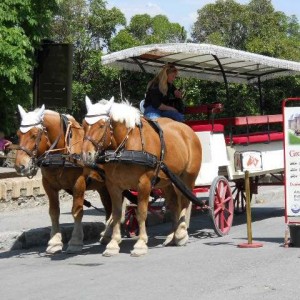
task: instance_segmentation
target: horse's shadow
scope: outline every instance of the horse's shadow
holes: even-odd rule
[[[78,255],[101,254],[105,251],[105,245],[101,245],[99,242],[99,233],[104,229],[104,224],[100,222],[88,224],[91,226],[85,226],[86,230],[85,234],[91,234],[93,231],[98,233],[93,238],[85,242],[83,250],[80,254],[67,254],[65,250],[73,227],[73,224],[62,224],[63,232],[64,249],[63,252],[50,256],[51,260],[63,260],[71,258]],[[191,220],[189,229],[190,243],[196,242],[200,240],[204,241],[207,246],[230,245],[234,243],[219,239],[214,231],[210,217],[205,213],[201,213],[199,214],[194,214]],[[155,249],[163,247],[163,243],[171,230],[171,222],[163,223],[147,227],[147,231],[149,238],[148,245],[149,249]],[[0,253],[0,259],[28,255],[32,253],[39,253],[40,256],[48,256],[40,250],[45,247],[50,236],[50,227],[48,231],[41,236],[39,240],[44,241],[42,245],[37,245],[33,247],[16,250],[10,250]],[[280,207],[256,207],[252,209],[252,222],[260,221],[265,219],[284,216],[284,208]],[[120,249],[120,253],[130,254],[136,241],[136,238],[127,238],[124,233]],[[247,223],[247,219],[246,214],[239,214],[234,216],[233,226],[246,225]],[[275,238],[273,237],[263,237],[254,239],[257,241],[282,244],[282,237]],[[34,229],[23,234],[35,235],[38,233],[39,229]],[[89,213],[96,214],[95,210],[90,210]],[[97,230],[91,228],[97,225]],[[245,236],[245,241],[248,239]],[[24,235],[21,240],[25,238]]]

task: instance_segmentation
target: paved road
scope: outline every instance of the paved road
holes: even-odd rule
[[[28,250],[6,251],[0,253],[1,276],[0,287],[2,299],[81,299],[173,299],[223,299],[298,299],[298,269],[300,252],[298,248],[283,248],[285,230],[283,193],[273,188],[266,194],[261,194],[259,203],[253,204],[252,211],[253,242],[261,242],[264,247],[253,249],[242,249],[237,245],[247,242],[245,215],[236,216],[230,235],[223,237],[216,237],[210,226],[208,215],[198,215],[191,218],[190,239],[186,247],[162,247],[161,245],[170,228],[170,224],[161,224],[149,228],[149,252],[145,257],[134,258],[129,255],[134,243],[133,239],[124,239],[121,245],[121,252],[117,257],[107,258],[100,255],[105,248],[97,243],[86,244],[82,254],[73,256],[63,253],[50,257],[45,255],[43,247]]]

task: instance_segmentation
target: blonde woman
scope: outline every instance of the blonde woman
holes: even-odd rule
[[[156,119],[160,117],[167,117],[181,122],[184,120],[182,99],[182,95],[181,91],[176,88],[173,83],[178,73],[178,71],[175,66],[171,64],[166,64],[163,68],[154,78],[153,80],[149,82],[147,88],[145,101],[144,106],[144,116],[150,119]]]

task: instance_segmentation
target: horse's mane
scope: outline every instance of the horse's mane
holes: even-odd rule
[[[129,128],[133,128],[137,125],[140,125],[141,121],[140,116],[141,118],[141,114],[139,110],[131,105],[128,101],[123,101],[120,103],[114,102],[112,106],[110,111],[110,115],[111,117],[114,121],[123,123],[124,122],[126,127]]]

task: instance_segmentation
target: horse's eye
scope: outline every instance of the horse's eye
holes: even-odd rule
[[[101,129],[103,129],[105,125],[104,124],[100,124],[99,127]]]
[[[32,134],[31,136],[32,137],[30,138],[35,140],[37,136],[36,134]]]

